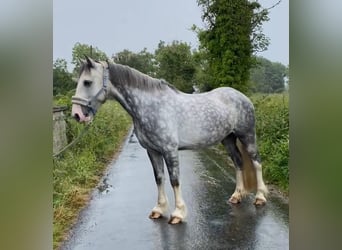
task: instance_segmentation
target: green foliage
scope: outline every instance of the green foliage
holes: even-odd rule
[[[173,41],[170,45],[165,45],[165,42],[161,41],[158,45],[158,48],[155,52],[155,56],[157,65],[157,78],[163,78],[174,85],[180,90],[188,93],[192,93],[193,89],[195,73],[196,69],[191,50],[191,48],[188,44],[177,41]]]
[[[55,96],[59,94],[59,95],[63,95],[65,94],[76,87],[76,83],[74,82],[72,78],[72,74],[68,72],[67,67],[67,63],[65,59],[59,59],[59,58],[54,61],[53,66],[53,95]]]
[[[60,243],[64,239],[69,228],[75,220],[79,211],[87,201],[90,192],[97,184],[106,166],[115,153],[118,149],[130,126],[131,121],[128,115],[117,102],[106,102],[98,112],[88,131],[77,143],[53,160],[53,189],[54,229],[54,248],[57,248]],[[76,138],[79,133],[83,129],[83,125],[69,119],[67,122],[67,133],[69,142]],[[67,95],[54,101],[57,104],[70,107],[70,99]]]
[[[149,75],[153,77],[156,74],[154,54],[148,52],[146,48],[144,48],[141,52],[137,53],[132,52],[128,50],[124,50],[121,52],[119,52],[112,56],[113,61],[120,64],[127,65],[141,72]]]
[[[259,150],[262,159],[265,178],[268,182],[275,184],[281,187],[284,191],[288,191],[289,179],[289,169],[288,165],[289,161],[289,98],[288,94],[282,94],[262,95],[258,94],[251,97],[255,107],[257,123],[256,128]]]
[[[78,76],[79,69],[82,61],[83,60],[85,59],[85,55],[90,57],[95,60],[100,60],[105,61],[108,59],[107,55],[96,47],[92,47],[92,46],[86,44],[82,44],[78,42],[74,45],[74,46],[72,50],[72,62],[75,66],[73,73],[74,73],[74,76]]]
[[[193,30],[197,32],[201,47],[208,62],[208,67],[205,68],[206,73],[210,75],[210,89],[222,86],[230,86],[239,90],[245,93],[248,92],[249,71],[254,62],[252,56],[253,52],[266,49],[268,44],[268,40],[261,32],[261,23],[268,20],[268,11],[261,8],[260,4],[256,2],[250,2],[247,0],[236,1],[232,0],[196,0],[202,8],[203,13],[202,18],[207,27],[204,31],[193,26]]]
[[[204,49],[200,49],[193,52],[193,57],[195,64],[196,69],[195,74],[195,84],[198,89],[203,92],[211,90],[213,88],[212,85],[213,80],[211,75],[208,74],[208,69],[209,65],[208,58],[206,51]]]
[[[276,62],[272,62],[265,58],[261,57],[256,57],[257,64],[251,69],[250,80],[254,86],[253,88],[254,92],[269,93],[278,93],[284,91],[285,87],[285,83],[284,78],[288,73],[287,67],[280,63]]]

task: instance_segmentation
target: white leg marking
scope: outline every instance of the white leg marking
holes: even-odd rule
[[[236,190],[238,191],[242,191],[244,190],[244,186],[242,172],[240,169],[237,169],[236,172]]]
[[[164,183],[160,184],[162,185],[158,185],[158,198],[157,205],[152,209],[152,213],[155,212],[160,214],[163,215],[168,212],[168,202],[167,197],[165,193],[164,187]]]
[[[184,220],[187,214],[187,211],[185,203],[182,197],[180,185],[178,186],[173,187],[175,200],[175,204],[176,208],[172,214],[169,223],[174,224],[176,224]]]
[[[229,202],[233,203],[237,203],[241,202],[242,197],[246,195],[247,192],[246,191],[244,187],[242,171],[240,169],[236,169],[236,187],[234,192],[229,200]]]
[[[253,161],[253,163],[256,169],[257,187],[256,199],[255,204],[257,205],[261,205],[267,202],[265,197],[268,193],[268,191],[266,186],[264,183],[262,175],[262,168],[261,164],[256,161]]]

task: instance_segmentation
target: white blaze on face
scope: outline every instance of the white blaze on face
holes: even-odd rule
[[[82,110],[82,107],[78,104],[73,104],[72,107],[72,117],[77,117],[78,115],[79,121],[80,122],[88,122],[92,119],[91,118],[90,116],[85,116]]]

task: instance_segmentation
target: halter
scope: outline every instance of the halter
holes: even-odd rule
[[[102,88],[98,91],[96,95],[91,98],[91,100],[86,99],[81,97],[73,96],[72,97],[72,103],[74,104],[78,104],[85,107],[94,115],[96,114],[97,110],[93,105],[94,101],[98,101],[97,99],[99,95],[103,93],[104,91],[106,97],[107,93],[107,86],[109,78],[109,75],[108,64],[106,68],[103,64],[103,83]]]

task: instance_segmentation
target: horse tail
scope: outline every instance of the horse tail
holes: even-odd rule
[[[245,190],[249,192],[256,192],[257,190],[257,185],[256,170],[254,166],[253,165],[252,160],[245,147],[240,141],[238,138],[236,143],[239,150],[241,154],[243,163],[242,170],[243,181]]]

